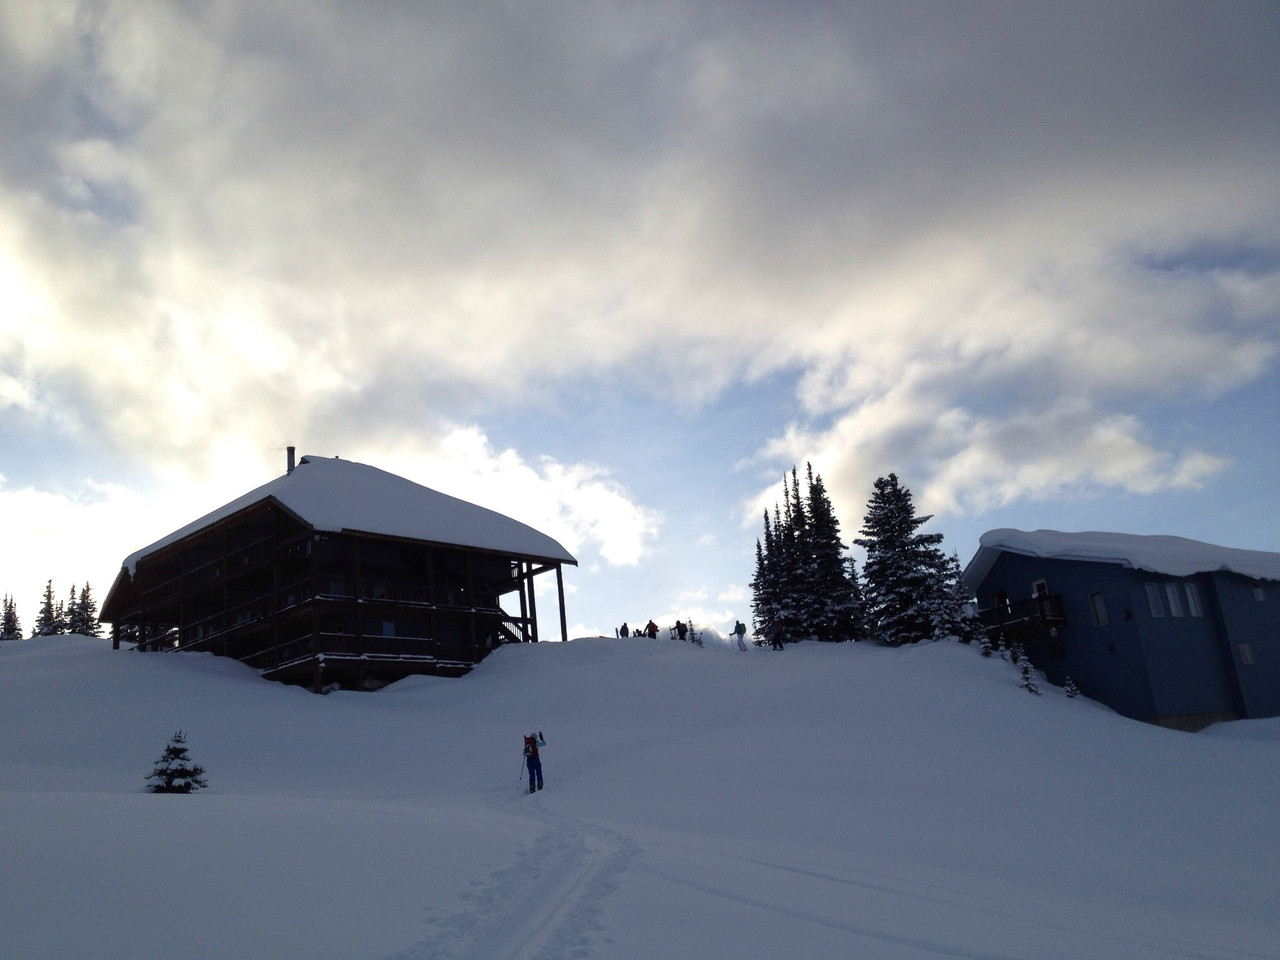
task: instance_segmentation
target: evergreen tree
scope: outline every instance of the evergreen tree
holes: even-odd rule
[[[16,607],[12,596],[6,594],[3,599],[3,604],[0,608],[0,640],[20,640],[22,636],[21,624],[16,613]]]
[[[935,595],[926,599],[925,604],[932,627],[932,637],[935,641],[952,638],[968,643],[986,634],[976,611],[976,603],[964,586],[958,556],[954,553],[944,559]]]
[[[76,634],[80,633],[79,603],[74,583],[71,587],[69,599],[60,609],[61,614],[60,621],[60,633],[67,633]]]
[[[1068,675],[1066,678],[1064,686],[1064,690],[1068,698],[1074,698],[1080,695],[1079,689],[1073,678]]]
[[[900,486],[895,473],[876,480],[860,537],[853,541],[866,550],[867,558],[863,568],[863,593],[869,628],[879,642],[894,646],[935,636],[935,627],[946,628],[953,620],[949,605],[953,591],[947,581],[948,562],[938,546],[942,539],[941,533],[922,534],[916,531],[932,516],[916,517],[910,490]]]
[[[33,630],[33,636],[51,636],[58,633],[59,614],[53,598],[51,580],[47,582],[40,608]]]
[[[1021,676],[1020,687],[1035,695],[1039,695],[1040,691],[1034,677],[1031,661],[1026,655],[1020,643],[1015,643],[1012,651],[1013,663],[1019,667]]]
[[[96,601],[91,592],[90,584],[86,581],[81,591],[77,602],[75,618],[76,626],[71,632],[90,637],[101,637],[101,626],[97,618],[98,609]]]
[[[153,772],[145,779],[151,782],[151,791],[158,793],[187,793],[207,787],[203,768],[193,762],[189,756],[185,735],[180,730],[175,733],[166,746],[162,755],[155,763]]]
[[[753,597],[753,620],[760,629],[777,620],[782,623],[790,640],[812,637],[828,641],[861,639],[864,634],[861,597],[855,568],[846,556],[837,520],[822,481],[807,464],[807,497],[801,494],[797,468],[793,468],[789,479],[784,477],[782,507],[775,505],[772,522],[767,511],[764,517],[764,538],[756,544],[756,570],[752,581]]]
[[[804,572],[802,591],[803,619],[811,633],[823,641],[859,640],[864,638],[861,589],[857,578],[856,567],[848,556],[840,534],[839,523],[821,477],[813,473],[811,464],[807,464],[807,480],[806,529],[801,541],[803,549],[802,568]]]
[[[781,524],[775,524],[775,542],[780,552],[778,568],[778,619],[785,625],[791,639],[801,639],[808,636],[806,617],[807,600],[806,596],[807,584],[804,564],[807,542],[806,519],[803,505],[798,496],[798,483],[794,467],[792,473],[792,487],[788,487],[785,476],[783,486],[784,501]]]
[[[777,553],[770,516],[767,510],[763,514],[763,541],[757,538],[756,549],[756,567],[755,574],[751,582],[752,594],[752,618],[757,627],[762,627],[777,618],[778,600],[778,591],[776,581]]]

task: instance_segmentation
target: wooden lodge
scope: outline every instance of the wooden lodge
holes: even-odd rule
[[[334,685],[371,690],[411,674],[463,675],[499,644],[540,640],[533,578],[554,571],[557,586],[560,640],[567,639],[562,566],[577,562],[557,541],[515,520],[367,465],[336,459],[304,457],[295,466],[291,447],[287,473],[128,557],[102,606],[101,620],[111,623],[114,648],[128,642],[141,650],[205,651],[241,660],[269,678],[323,689]]]

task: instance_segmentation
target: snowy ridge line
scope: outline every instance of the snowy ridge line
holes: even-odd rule
[[[496,871],[463,897],[472,906],[428,921],[432,934],[387,960],[553,960],[589,950],[591,932],[596,929],[601,905],[615,890],[617,878],[625,872],[638,853],[637,845],[613,832],[565,821],[545,825],[541,833],[518,856],[512,866]]]

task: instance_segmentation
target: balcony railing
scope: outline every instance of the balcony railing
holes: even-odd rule
[[[1063,599],[1060,595],[1042,595],[1015,601],[1008,601],[986,610],[979,611],[979,616],[988,634],[994,638],[1002,634],[1008,639],[1051,632],[1053,628],[1065,625],[1066,621]]]

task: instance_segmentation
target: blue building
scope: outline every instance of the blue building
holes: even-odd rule
[[[1191,731],[1220,720],[1280,716],[1280,553],[1232,549],[1176,537],[999,529],[982,535],[979,549],[964,571],[965,586],[977,597],[984,626],[993,641],[1020,642],[1033,663],[1053,683],[1063,686],[1069,676],[1084,694],[1131,718]]]

